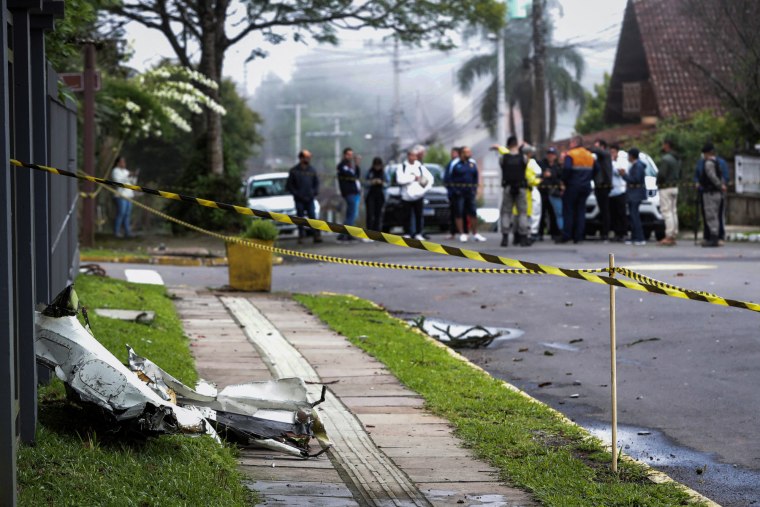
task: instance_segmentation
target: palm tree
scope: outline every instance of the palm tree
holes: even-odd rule
[[[532,103],[532,88],[530,62],[532,57],[532,27],[529,19],[518,19],[510,21],[504,31],[503,42],[505,46],[505,93],[509,114],[509,127],[511,132],[516,132],[515,107],[519,107],[522,114],[523,138],[532,139],[531,113]],[[585,68],[584,60],[578,51],[572,46],[556,46],[552,44],[552,31],[548,30],[546,37],[546,76],[548,103],[548,139],[553,139],[556,129],[558,111],[574,102],[583,104],[585,97],[580,81]],[[459,88],[464,93],[469,93],[477,80],[482,77],[492,76],[492,82],[486,90],[480,108],[481,117],[491,133],[495,132],[497,117],[497,54],[495,53],[476,56],[467,61],[459,70],[457,75]]]

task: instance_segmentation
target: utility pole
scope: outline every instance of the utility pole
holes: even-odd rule
[[[340,113],[318,113],[310,115],[314,117],[331,118],[334,122],[334,127],[333,131],[320,131],[307,133],[307,137],[334,137],[335,162],[337,166],[338,162],[339,164],[342,157],[341,153],[340,140],[341,138],[350,136],[353,132],[349,131],[341,131],[340,119],[346,116]]]
[[[392,160],[396,159],[400,150],[400,121],[401,115],[400,92],[400,75],[401,71],[400,64],[400,54],[398,37],[394,38],[393,59],[393,73],[394,77],[393,84],[393,99],[392,122],[392,133],[393,139],[392,152]]]
[[[308,107],[304,104],[297,103],[295,104],[285,104],[276,106],[279,109],[291,109],[295,111],[295,152],[296,154],[300,153],[302,149],[301,140],[301,120],[302,116],[301,111]]]
[[[505,51],[504,28],[500,28],[496,38],[497,50],[497,143],[506,143],[507,136],[506,131],[506,111],[505,74],[506,70],[505,57]]]
[[[96,51],[94,42],[87,42],[84,46],[83,103],[83,170],[88,175],[95,176],[95,99],[96,77]],[[81,239],[82,246],[93,246],[94,238],[95,198],[88,197],[83,200],[83,219]],[[88,196],[92,196],[95,189],[95,184],[91,182],[85,182],[84,189]]]
[[[546,50],[545,42],[544,17],[545,0],[532,0],[532,17],[534,56],[533,61],[533,93],[532,116],[532,128],[535,139],[531,140],[541,153],[546,147],[546,91],[545,72]]]

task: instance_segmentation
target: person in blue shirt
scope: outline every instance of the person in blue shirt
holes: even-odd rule
[[[637,148],[633,148],[628,151],[628,158],[631,165],[628,170],[620,168],[619,173],[627,183],[626,194],[626,198],[628,206],[631,229],[631,240],[624,242],[631,245],[640,246],[646,245],[640,214],[640,205],[646,198],[647,194],[645,185],[646,167],[639,159],[640,152]]]
[[[468,238],[464,228],[464,222],[468,217],[474,241],[485,242],[486,238],[477,232],[477,221],[476,198],[479,175],[477,164],[473,158],[470,147],[462,147],[460,151],[460,160],[452,169],[450,179],[455,185],[449,187],[455,204],[455,220],[460,242],[466,242]]]
[[[337,166],[337,175],[340,192],[346,204],[344,224],[353,226],[358,215],[361,193],[361,178],[359,166],[355,162],[354,153],[352,149],[347,147],[343,151],[343,158]],[[355,238],[349,235],[339,234],[338,241],[351,241]]]
[[[448,197],[449,201],[450,221],[449,229],[450,235],[448,239],[453,240],[457,232],[456,221],[455,223],[456,203],[453,197],[453,185],[451,185],[451,174],[453,169],[460,161],[460,156],[461,148],[452,146],[450,154],[451,158],[444,171],[443,182],[447,189]]]

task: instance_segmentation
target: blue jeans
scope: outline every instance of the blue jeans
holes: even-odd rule
[[[360,200],[360,195],[359,193],[347,196],[344,197],[346,204],[346,211],[345,216],[344,225],[354,225],[358,216]]]
[[[315,204],[313,199],[306,201],[295,199],[294,198],[296,207],[296,215],[299,217],[307,217],[312,219],[316,218],[315,208]],[[298,233],[299,237],[304,237],[304,227],[300,225],[298,227]]]
[[[119,236],[123,227],[125,236],[131,236],[130,223],[130,216],[132,207],[132,203],[124,198],[114,198],[116,209],[116,216],[114,226],[114,235]]]
[[[562,198],[563,208],[563,239],[578,242],[582,241],[585,236],[585,214],[586,202],[591,190],[589,187],[568,186],[566,189]]]
[[[642,201],[638,200],[628,200],[628,206],[631,230],[632,241],[637,242],[644,241],[644,234],[639,209]]]
[[[563,210],[562,197],[558,196],[550,195],[549,198],[550,203],[554,211],[556,223],[559,230],[562,231],[564,223],[563,218]]]

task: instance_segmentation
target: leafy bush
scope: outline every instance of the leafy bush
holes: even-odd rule
[[[274,241],[278,236],[279,231],[272,221],[255,218],[250,221],[242,235],[246,238],[268,241]]]

